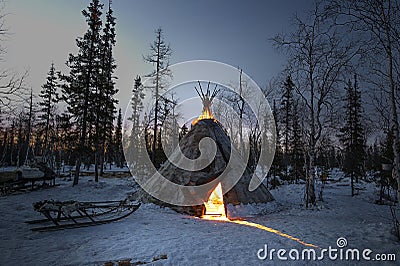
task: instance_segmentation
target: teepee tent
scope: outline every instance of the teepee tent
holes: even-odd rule
[[[236,156],[240,156],[231,143],[221,124],[214,118],[210,109],[213,100],[217,93],[217,89],[211,94],[208,86],[206,93],[203,92],[199,81],[200,91],[196,89],[203,103],[203,111],[199,118],[193,121],[191,130],[182,138],[179,144],[180,152],[175,154],[175,158],[171,158],[174,163],[188,158],[194,160],[199,158],[202,152],[208,152],[201,149],[200,141],[206,138],[210,138],[216,145],[216,150],[214,158],[207,166],[199,170],[191,171],[185,170],[178,167],[169,160],[159,169],[160,174],[172,182],[185,186],[198,186],[214,181],[224,173],[234,173],[236,165],[245,170],[244,171],[238,182],[228,191],[222,196],[224,204],[231,204],[266,203],[274,200],[267,188],[262,184],[256,189],[252,191],[248,190],[251,179],[253,175],[243,160],[237,160],[232,164],[228,163],[233,152]],[[214,189],[205,192],[204,195],[195,195],[204,199],[204,204],[195,206],[168,206],[177,211],[187,213],[192,215],[201,216],[207,213],[206,207],[210,207],[210,197],[214,196],[218,198],[225,186],[229,186],[229,179],[222,178],[220,183],[215,183]],[[227,167],[231,167],[230,171],[225,171]],[[166,205],[162,203],[155,201],[157,204]],[[185,158],[178,158],[183,155]],[[197,169],[198,167],[192,166]]]

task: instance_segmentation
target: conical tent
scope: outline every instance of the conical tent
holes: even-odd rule
[[[203,110],[199,118],[193,121],[191,130],[181,139],[179,146],[180,152],[173,153],[172,157],[159,169],[159,173],[165,178],[174,183],[185,186],[198,186],[216,181],[221,180],[222,190],[226,192],[222,197],[224,202],[230,204],[266,203],[274,200],[272,195],[262,183],[259,187],[252,191],[249,191],[249,185],[253,175],[231,143],[230,139],[223,129],[221,125],[213,116],[210,108],[213,100],[218,92],[216,87],[211,95],[209,88],[209,82],[206,93],[203,92],[199,81],[200,90],[196,90],[203,103]],[[187,206],[175,206],[163,203],[147,195],[145,198],[164,206],[168,206],[178,211],[200,216],[204,214],[205,210],[205,205]],[[216,149],[215,156],[211,156],[211,152],[209,147],[205,150],[201,150],[201,146],[200,142],[205,139],[210,139],[215,143]],[[184,195],[190,197],[195,197],[206,203],[212,193],[219,183],[214,182],[215,186],[201,195],[198,193],[195,195]],[[195,160],[195,164],[191,167],[197,170],[186,170],[177,166],[173,162],[178,162],[177,165],[183,165],[179,163],[188,159]],[[209,154],[213,159],[209,164],[205,164],[200,160],[202,153]],[[229,177],[238,173],[243,173],[236,185]],[[233,163],[229,160],[236,158]],[[199,165],[207,165],[204,167],[199,167]],[[227,193],[226,188],[231,188]],[[244,168],[244,172],[239,170]]]
[[[199,158],[200,154],[199,143],[202,138],[210,138],[216,143],[217,149],[214,159],[207,167],[197,171],[190,171],[179,168],[169,161],[160,168],[159,172],[166,178],[174,183],[186,186],[196,186],[211,182],[223,173],[228,164],[230,158],[232,146],[229,138],[219,123],[213,119],[204,119],[198,121],[182,139],[179,144],[182,154],[189,159],[194,159]],[[263,184],[253,191],[249,191],[248,189],[252,174],[246,166],[245,171],[239,180],[223,197],[225,203],[236,205],[238,204],[259,203],[266,203],[274,200],[273,196]],[[196,206],[169,206],[178,211],[200,216],[204,213],[204,205]],[[202,197],[205,203],[213,190],[209,190],[207,195],[196,195]],[[174,161],[179,161],[179,158],[175,158]],[[224,180],[221,185],[224,186]]]

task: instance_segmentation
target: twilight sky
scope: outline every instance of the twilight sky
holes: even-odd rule
[[[148,53],[150,44],[154,38],[154,30],[160,26],[164,29],[167,43],[169,42],[173,51],[170,63],[176,63],[188,60],[205,59],[220,61],[236,67],[239,66],[263,88],[269,79],[279,73],[284,63],[284,57],[274,50],[269,39],[277,33],[290,31],[290,20],[294,12],[301,14],[312,6],[312,0],[293,1],[289,0],[216,1],[206,0],[113,0],[114,13],[117,19],[117,44],[115,48],[115,57],[118,68],[116,73],[119,92],[116,97],[120,100],[120,107],[125,108],[129,101],[133,78],[137,75],[144,75],[151,72],[151,66],[143,61],[142,56]],[[5,64],[20,71],[28,69],[30,74],[28,84],[38,93],[53,60],[58,70],[66,71],[65,63],[69,53],[76,53],[75,38],[83,35],[86,29],[86,24],[80,12],[89,5],[90,0],[7,0],[5,12],[9,13],[6,22],[12,34],[6,44],[8,51]],[[100,0],[107,5],[109,0]]]

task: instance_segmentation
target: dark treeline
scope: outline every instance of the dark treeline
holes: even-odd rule
[[[38,157],[54,169],[72,165],[76,166],[74,185],[78,184],[79,171],[82,164],[88,168],[91,164],[95,164],[95,176],[96,182],[103,171],[106,163],[115,163],[122,168],[123,158],[121,145],[122,131],[122,116],[120,110],[116,126],[114,125],[117,114],[116,105],[119,101],[113,97],[116,93],[114,72],[116,68],[113,52],[115,44],[115,20],[110,2],[103,17],[103,11],[104,5],[97,0],[93,0],[87,8],[81,12],[88,26],[83,36],[76,38],[77,54],[70,54],[66,63],[70,73],[62,73],[56,70],[55,65],[51,64],[46,80],[39,95],[32,101],[33,96],[18,114],[6,118],[7,122],[2,124],[0,152],[2,164],[20,166],[29,163]]]
[[[278,172],[280,177],[293,181],[300,177],[306,181],[305,192],[306,205],[315,204],[317,196],[322,199],[323,184],[316,193],[316,183],[328,177],[329,170],[335,167],[342,169],[351,180],[351,195],[355,194],[355,183],[370,176],[371,171],[378,174],[378,181],[392,193],[387,197],[395,201],[400,195],[398,101],[398,92],[400,77],[398,62],[400,51],[399,35],[400,29],[400,6],[398,1],[315,1],[313,7],[304,17],[294,16],[293,21],[293,30],[285,34],[279,34],[271,39],[274,46],[288,57],[286,68],[271,86],[278,92],[274,97],[277,102],[273,107],[278,130],[277,151],[272,170]]]

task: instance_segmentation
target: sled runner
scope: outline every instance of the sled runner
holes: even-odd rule
[[[122,219],[130,215],[140,207],[140,202],[132,202],[127,199],[120,201],[83,202],[75,201],[58,201],[48,200],[37,202],[33,204],[34,210],[39,212],[47,218],[28,221],[25,222],[29,224],[41,224],[42,226],[30,229],[33,231],[46,231],[90,226],[108,223]]]

